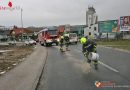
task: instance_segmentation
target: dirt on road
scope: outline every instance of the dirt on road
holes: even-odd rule
[[[2,53],[0,53],[0,75],[1,75],[13,68],[21,62],[25,60],[24,58],[25,58],[32,53],[34,49],[33,50],[33,46],[0,46],[0,51],[2,51]]]

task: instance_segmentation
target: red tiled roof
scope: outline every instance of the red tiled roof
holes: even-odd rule
[[[34,32],[30,30],[25,28],[13,28],[15,29],[11,30],[11,34],[14,30],[16,36],[17,35],[24,33],[29,34]]]

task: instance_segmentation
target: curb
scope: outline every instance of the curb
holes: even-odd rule
[[[39,86],[41,78],[42,78],[42,74],[44,73],[44,67],[45,67],[48,55],[48,51],[46,49],[46,55],[44,59],[44,64],[43,62],[42,66],[39,71],[39,75],[38,73],[35,81],[36,82],[32,85],[32,89],[29,90],[37,90]]]

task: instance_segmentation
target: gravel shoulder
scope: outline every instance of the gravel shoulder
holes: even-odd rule
[[[31,54],[34,50],[33,48],[35,47],[29,46],[0,46],[0,51],[3,53],[0,53],[0,75],[1,75],[15,67],[15,66],[19,64],[23,61],[24,61],[27,56]]]

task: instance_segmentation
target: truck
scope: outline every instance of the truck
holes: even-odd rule
[[[60,35],[59,34],[57,29],[55,28],[45,28],[39,32],[38,35],[38,40],[41,45],[46,46],[52,46],[52,44],[54,44],[58,46],[59,42]]]

